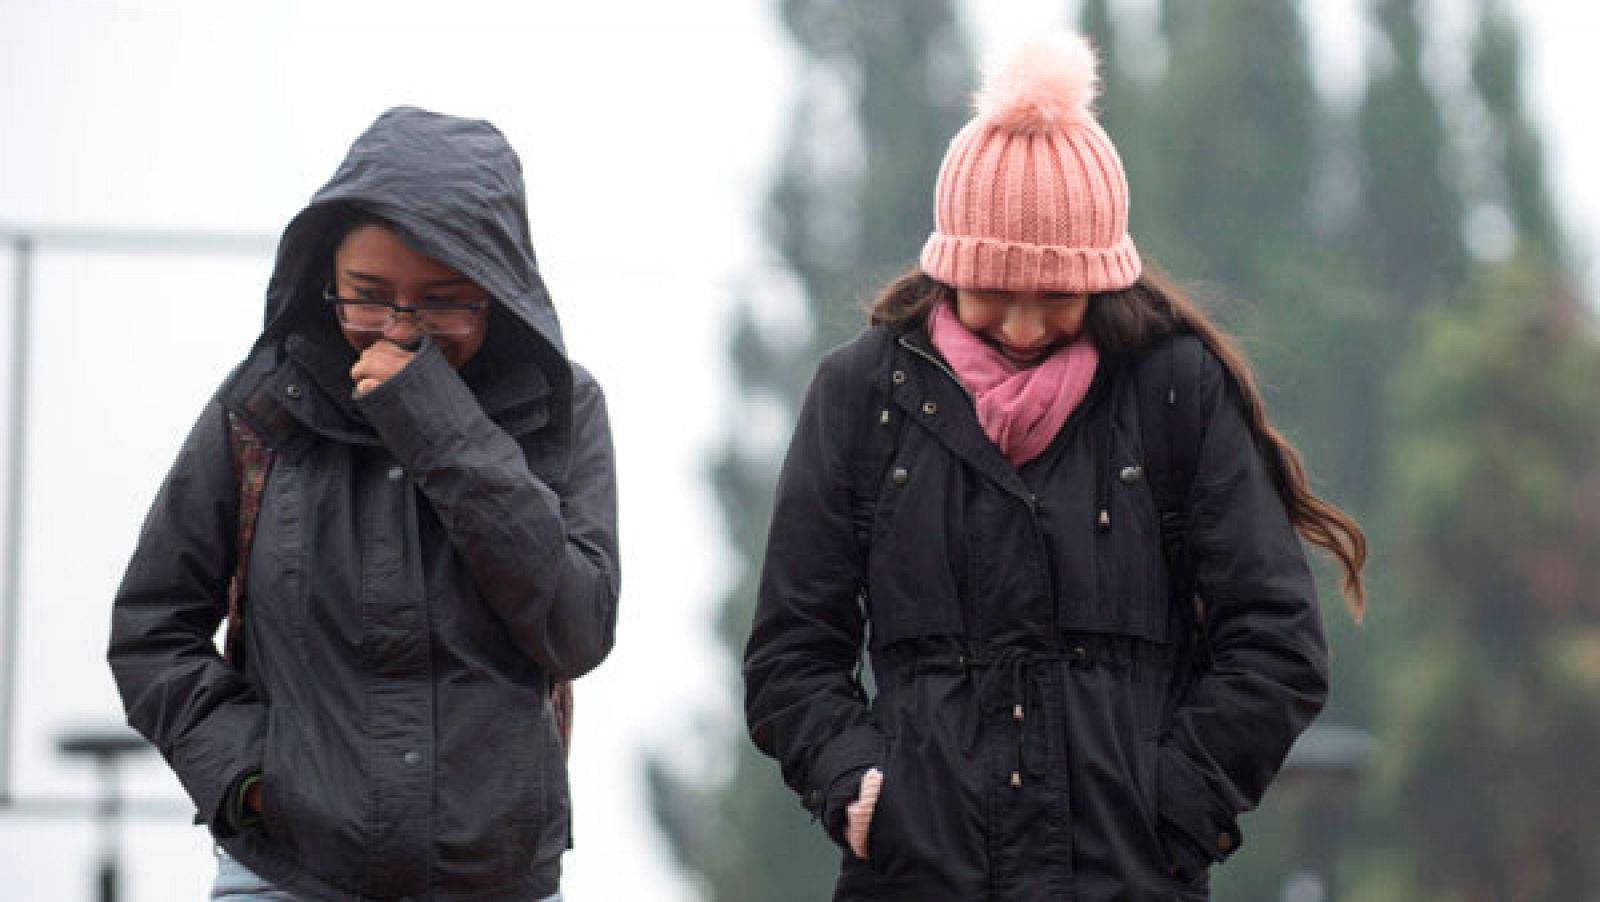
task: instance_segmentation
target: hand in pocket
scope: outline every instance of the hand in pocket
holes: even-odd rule
[[[869,857],[868,842],[871,822],[883,781],[883,774],[878,768],[871,768],[862,777],[857,799],[846,807],[846,838],[852,852],[859,858],[865,860]]]

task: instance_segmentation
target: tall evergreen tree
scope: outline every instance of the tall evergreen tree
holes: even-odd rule
[[[837,0],[780,0],[781,18],[806,59],[781,165],[770,190],[767,218],[769,240],[800,287],[810,335],[772,334],[748,308],[772,297],[767,291],[741,305],[730,348],[737,379],[746,402],[776,405],[787,426],[820,353],[862,328],[864,293],[914,260],[931,227],[933,183],[948,140],[965,120],[971,81],[969,50],[953,5],[945,0],[885,0],[868,4]],[[730,902],[808,902],[828,896],[840,857],[782,782],[774,763],[758,755],[740,729],[706,739],[732,749],[729,779],[711,784],[679,774],[660,760],[651,761],[649,775],[657,817],[682,865],[696,877],[708,900]],[[756,584],[779,459],[770,445],[731,436],[711,472],[737,559],[738,575],[719,616],[719,635],[735,668],[752,618]]]
[[[1163,212],[1176,234],[1160,234],[1160,244],[1174,271],[1216,281],[1232,292],[1265,288],[1266,270],[1283,247],[1312,242],[1309,200],[1314,188],[1321,103],[1312,83],[1306,34],[1295,3],[1283,0],[1191,0],[1170,5],[1165,21],[1168,56],[1158,133],[1147,136],[1161,146],[1163,166],[1170,171],[1171,202]]]
[[[1423,72],[1423,25],[1416,0],[1377,0],[1375,12],[1380,34],[1385,38],[1387,51],[1369,82],[1358,115],[1363,173],[1363,194],[1358,247],[1387,306],[1414,311],[1457,293],[1466,280],[1467,254],[1462,238],[1463,208],[1459,190],[1446,176],[1450,144],[1442,113]]]
[[[1489,115],[1496,145],[1492,150],[1499,162],[1500,183],[1491,188],[1507,209],[1515,243],[1530,246],[1525,248],[1559,267],[1566,257],[1548,189],[1541,141],[1522,108],[1522,52],[1520,36],[1514,22],[1500,3],[1486,0],[1472,64],[1473,83]]]

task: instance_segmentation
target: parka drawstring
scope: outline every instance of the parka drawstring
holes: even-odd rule
[[[1045,718],[1040,713],[1049,666],[1066,660],[1061,654],[1012,645],[980,647],[966,654],[967,668],[973,682],[973,697],[980,715],[971,719],[971,731],[967,738],[967,752],[971,756],[977,748],[985,714],[1002,714],[1016,733],[1015,763],[1007,778],[1011,788],[1021,788],[1024,776],[1039,777],[1047,772],[1049,735]]]
[[[1091,428],[1093,453],[1095,486],[1094,490],[1095,530],[1100,533],[1108,532],[1112,524],[1109,509],[1109,498],[1110,474],[1114,466],[1112,443],[1110,439],[1111,423],[1107,420],[1102,420],[1097,426]]]

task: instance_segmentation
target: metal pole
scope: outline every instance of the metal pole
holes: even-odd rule
[[[97,870],[97,880],[99,887],[99,902],[117,902],[120,882],[120,864],[118,826],[121,810],[121,798],[116,759],[113,755],[106,755],[97,762],[102,786],[102,798],[98,813],[101,836],[100,860]]]
[[[12,237],[15,257],[10,417],[4,550],[4,592],[0,599],[3,610],[4,649],[0,666],[0,808],[11,804],[11,758],[14,697],[17,668],[18,641],[21,532],[24,466],[29,337],[30,329],[32,239],[26,235]]]

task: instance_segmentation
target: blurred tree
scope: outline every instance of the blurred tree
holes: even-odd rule
[[[1358,248],[1387,304],[1413,312],[1458,292],[1466,280],[1467,252],[1463,242],[1463,204],[1458,190],[1447,177],[1450,144],[1438,102],[1423,73],[1423,28],[1416,0],[1376,0],[1375,11],[1380,35],[1386,40],[1358,112],[1363,185]]]
[[[1489,116],[1493,145],[1489,151],[1498,163],[1498,182],[1486,188],[1492,199],[1505,207],[1513,244],[1521,244],[1523,251],[1540,255],[1547,262],[1561,268],[1567,255],[1549,196],[1541,141],[1522,109],[1522,56],[1520,38],[1515,24],[1502,4],[1487,1],[1483,5],[1482,18],[1472,65],[1473,82]]]
[[[781,447],[793,420],[794,410],[820,354],[863,327],[865,294],[914,261],[931,227],[933,185],[947,142],[968,116],[967,96],[972,84],[969,50],[953,5],[945,0],[886,0],[869,4],[837,0],[781,0],[781,18],[804,56],[799,91],[781,164],[770,191],[767,221],[769,239],[799,290],[809,331],[773,327],[752,306],[791,301],[770,284],[740,305],[730,347],[743,406],[779,412],[778,417],[735,417],[742,430],[764,422],[780,434],[767,441],[734,434],[715,462],[711,473],[737,559],[737,577],[720,613],[719,636],[736,663],[748,632]],[[840,855],[781,782],[776,764],[758,755],[742,732],[729,729],[706,740],[731,747],[727,778],[685,775],[658,757],[647,765],[655,812],[681,864],[696,877],[707,899],[727,902],[813,902],[829,895]]]
[[[1485,267],[1455,305],[1426,315],[1415,350],[1396,375],[1396,439],[1392,459],[1397,504],[1404,524],[1395,556],[1403,575],[1407,653],[1391,662],[1381,729],[1388,750],[1376,792],[1388,814],[1388,839],[1362,867],[1359,898],[1460,900],[1466,902],[1593,899],[1600,893],[1600,840],[1592,826],[1600,802],[1600,617],[1593,590],[1600,581],[1600,349],[1593,315],[1540,253],[1526,252],[1501,265]]]
[[[1590,814],[1600,803],[1600,719],[1600,608],[1593,603],[1593,587],[1600,576],[1600,394],[1600,332],[1566,265],[1559,225],[1552,214],[1538,139],[1522,111],[1520,41],[1515,24],[1498,3],[1484,3],[1473,57],[1471,87],[1487,115],[1487,139],[1479,142],[1467,229],[1490,229],[1472,243],[1479,255],[1466,286],[1425,315],[1392,383],[1394,440],[1388,459],[1401,608],[1397,623],[1405,650],[1390,661],[1380,721],[1387,752],[1373,796],[1383,810],[1384,843],[1352,868],[1359,899],[1566,900],[1600,896],[1600,850]]]
[[[1158,229],[1154,250],[1176,274],[1218,281],[1230,291],[1252,293],[1273,277],[1267,270],[1285,248],[1314,242],[1311,212],[1322,105],[1310,77],[1307,36],[1293,0],[1167,0],[1163,19],[1168,50],[1157,133],[1142,136],[1160,149],[1161,166],[1173,175],[1157,183],[1170,197],[1159,209],[1160,220],[1140,224],[1142,229]]]

